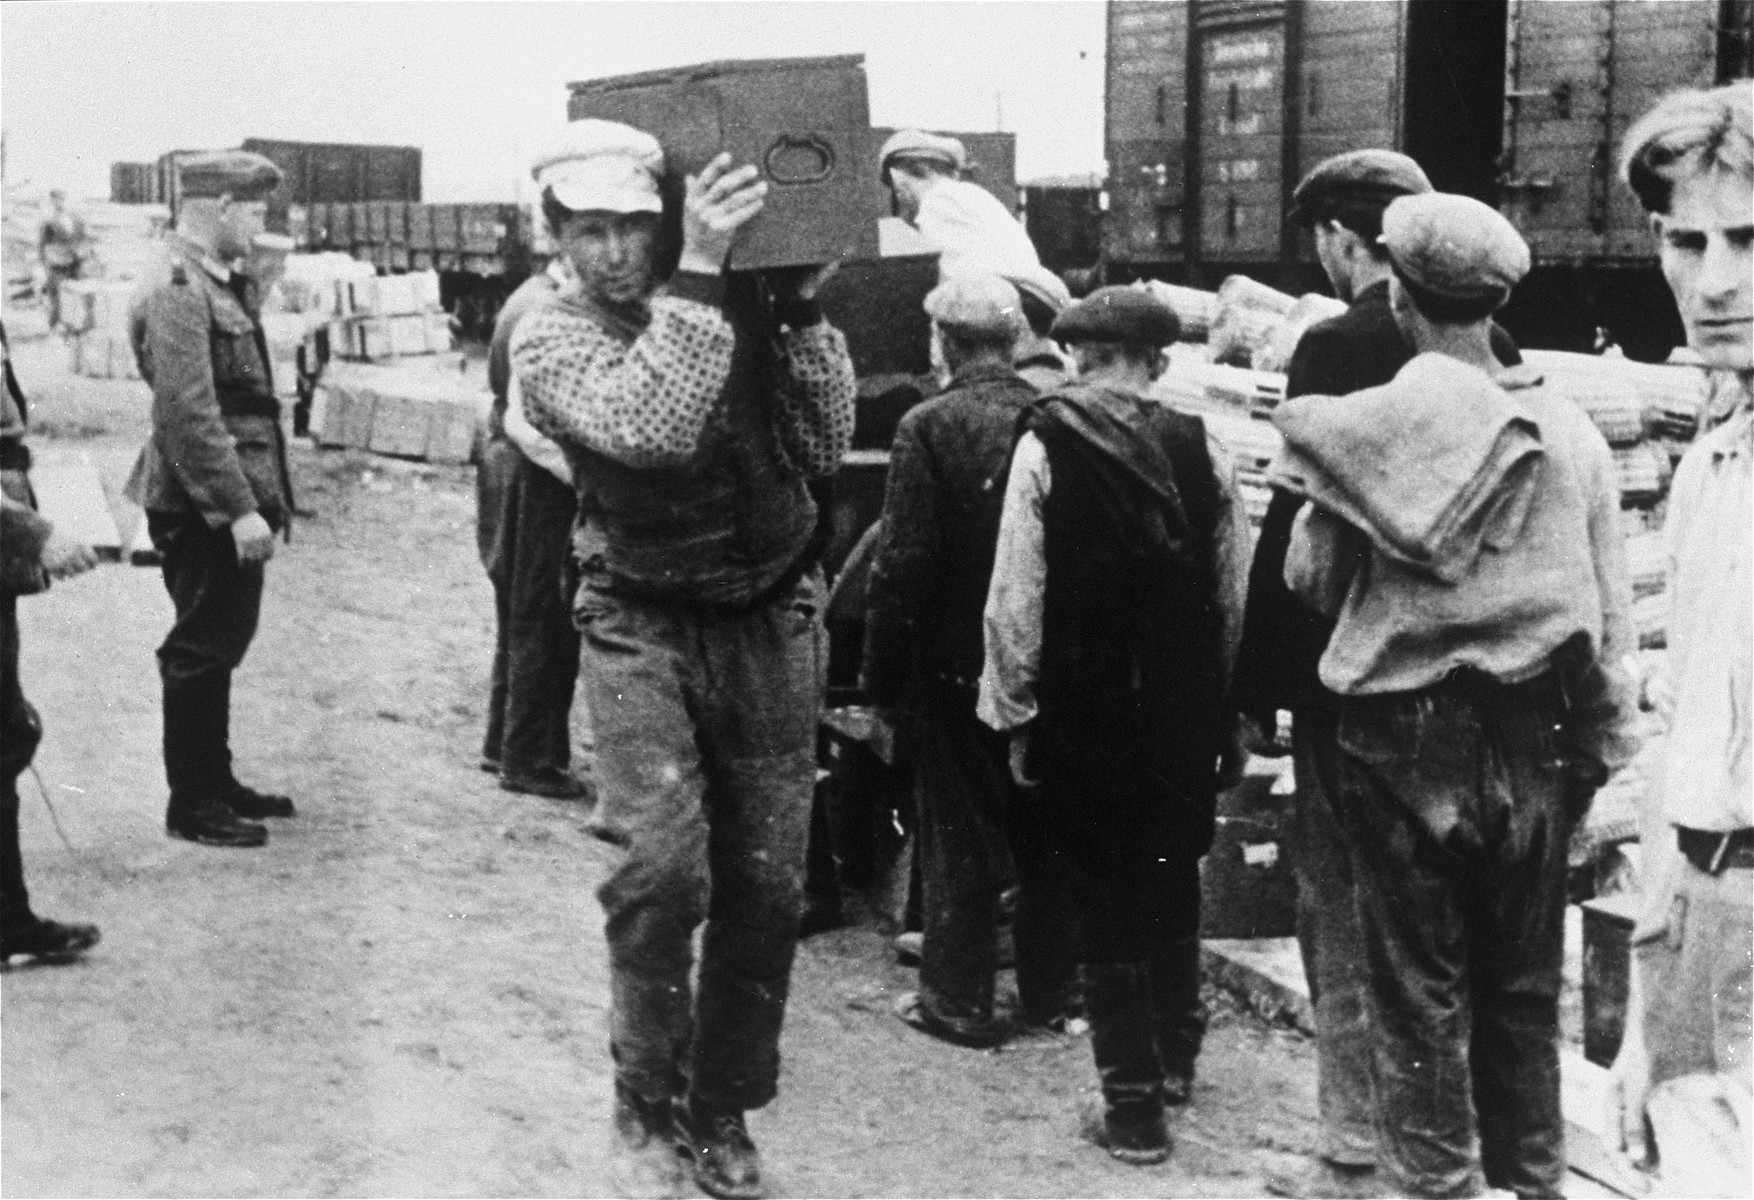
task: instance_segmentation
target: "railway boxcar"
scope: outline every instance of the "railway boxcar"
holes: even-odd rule
[[[1679,339],[1677,322],[1648,320],[1651,306],[1666,307],[1637,205],[1612,180],[1615,149],[1628,124],[1665,91],[1750,74],[1750,0],[1110,0],[1106,96],[1109,207],[1101,247],[1109,272],[1207,285],[1238,271],[1296,292],[1316,288],[1322,281],[1308,237],[1284,223],[1290,192],[1303,173],[1327,155],[1365,146],[1394,146],[1418,159],[1439,188],[1475,196],[1502,208],[1528,237],[1539,267],[1505,319],[1532,344],[1574,345],[1605,325],[1651,354]]]

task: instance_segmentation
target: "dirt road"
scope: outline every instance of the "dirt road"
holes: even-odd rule
[[[29,774],[23,779],[26,874],[39,912],[100,923],[105,941],[79,966],[10,970],[0,985],[0,1189],[7,1195],[614,1195],[617,1186],[603,1159],[611,1076],[604,1029],[605,960],[594,890],[613,852],[584,833],[581,807],[503,793],[475,768],[491,640],[491,596],[473,550],[473,474],[300,445],[293,456],[303,503],[317,510],[272,562],[262,632],[235,684],[234,738],[244,779],[297,797],[301,812],[259,852],[208,849],[165,838],[154,650],[171,613],[156,571],[110,565],[21,604],[25,685],[48,726],[37,767],[70,850]],[[1078,1109],[1096,1094],[1084,1038],[1030,1038],[993,1054],[947,1047],[907,1030],[889,1012],[894,995],[913,983],[873,928],[852,928],[807,942],[795,970],[780,1101],[750,1119],[775,1195],[1244,1196],[1262,1194],[1262,1171],[1314,1143],[1312,1051],[1304,1039],[1219,1007],[1193,1106],[1176,1120],[1177,1153],[1161,1168],[1129,1169],[1078,1138]],[[62,346],[39,340],[18,347],[18,371],[33,400],[39,462],[90,460],[118,487],[147,424],[143,386],[70,378]]]

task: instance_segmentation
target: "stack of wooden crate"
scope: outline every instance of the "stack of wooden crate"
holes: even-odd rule
[[[138,368],[128,333],[128,316],[137,282],[104,280],[69,280],[61,285],[62,322],[73,333],[68,344],[73,373],[91,378],[140,379]]]
[[[335,316],[330,329],[331,352],[339,358],[372,361],[449,352],[454,346],[448,317],[440,305],[438,276],[433,270],[387,275],[375,275],[336,281]]]
[[[489,399],[480,376],[468,374],[467,362],[461,355],[442,355],[391,366],[333,362],[323,377],[312,413],[312,431],[320,447],[361,449],[387,455],[444,463],[470,462]]]

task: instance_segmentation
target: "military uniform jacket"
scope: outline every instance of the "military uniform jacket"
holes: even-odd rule
[[[273,527],[282,528],[292,508],[283,436],[253,289],[247,277],[227,271],[191,245],[175,247],[163,269],[137,292],[130,314],[130,337],[141,375],[153,390],[152,432],[137,461],[127,489],[129,496],[151,512],[197,513],[215,529],[256,511]]]

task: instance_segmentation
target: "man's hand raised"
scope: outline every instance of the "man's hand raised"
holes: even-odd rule
[[[731,155],[722,152],[697,175],[687,179],[683,216],[683,246],[679,263],[679,270],[715,275],[721,272],[736,232],[740,227],[759,213],[764,205],[767,187],[753,164],[731,169]]]

